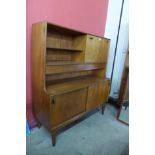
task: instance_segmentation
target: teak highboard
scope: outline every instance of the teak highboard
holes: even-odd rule
[[[106,102],[109,96],[110,80],[105,78],[107,60],[110,41],[109,39],[99,37],[95,36],[85,33],[70,29],[59,26],[46,22],[39,22],[32,25],[32,91],[33,111],[36,119],[38,123],[43,125],[51,132],[52,138],[52,144],[55,145],[56,141],[56,134],[57,130],[65,126],[81,117],[90,111],[98,107],[102,107]]]

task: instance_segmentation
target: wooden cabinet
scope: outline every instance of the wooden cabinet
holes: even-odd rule
[[[39,22],[32,25],[32,91],[33,109],[34,115],[38,123],[43,125],[51,132],[52,136],[52,142],[55,146],[56,138],[56,134],[59,129],[76,120],[84,115],[88,112],[96,108],[105,104],[109,96],[110,80],[105,78],[105,74],[107,61],[108,52],[110,40],[105,38],[100,37],[59,26],[46,22]]]

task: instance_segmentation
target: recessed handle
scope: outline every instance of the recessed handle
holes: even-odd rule
[[[53,104],[57,103],[56,102],[55,96],[54,98],[53,96],[52,103]]]
[[[91,39],[93,39],[93,37],[88,38]]]

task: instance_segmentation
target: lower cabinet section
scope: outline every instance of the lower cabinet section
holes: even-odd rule
[[[73,90],[69,92],[66,92],[62,94],[55,94],[54,96],[50,96],[50,107],[49,118],[50,116],[49,122],[50,126],[50,130],[52,134],[52,142],[54,146],[56,142],[56,136],[57,130],[76,120],[81,117],[88,112],[100,106],[101,106],[107,102],[109,94],[110,82],[110,80],[98,80],[96,81],[94,83],[94,81],[85,87],[84,87],[80,89]]]
[[[62,123],[83,112],[84,112],[86,107],[85,107],[87,96],[87,88],[83,88],[85,89],[82,89],[67,93],[60,95],[54,96],[52,97],[51,110],[51,123],[53,127]]]
[[[71,92],[66,93],[54,96],[51,97],[51,115],[50,113],[51,121],[51,126],[54,127],[55,127],[71,119],[75,116],[81,114],[79,113],[87,112],[97,107],[102,105],[108,100],[108,96],[109,92],[110,84],[109,80],[104,80],[106,81],[97,82],[92,84],[88,87],[77,90],[75,90]]]

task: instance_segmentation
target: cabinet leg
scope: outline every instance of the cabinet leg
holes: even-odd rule
[[[41,123],[36,119],[37,125],[40,129],[41,126]]]
[[[51,134],[52,138],[52,145],[55,146],[56,142],[56,131],[53,131],[51,132],[52,136]]]
[[[102,105],[101,110],[102,108],[102,116],[104,113],[105,109],[105,105]]]
[[[41,123],[38,122],[38,127],[40,128],[41,127]]]

